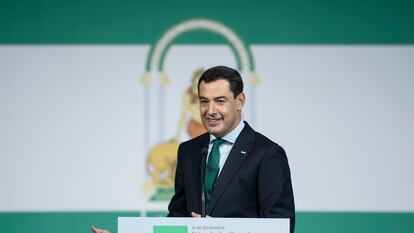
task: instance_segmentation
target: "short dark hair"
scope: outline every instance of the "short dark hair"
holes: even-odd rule
[[[216,66],[206,70],[201,76],[198,83],[198,90],[199,92],[201,82],[209,83],[214,81],[223,79],[228,81],[230,90],[233,94],[235,99],[240,93],[244,92],[243,91],[243,82],[240,73],[236,70],[229,67],[223,66]]]

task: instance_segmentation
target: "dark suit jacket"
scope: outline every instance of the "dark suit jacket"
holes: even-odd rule
[[[207,209],[206,214],[212,217],[246,217],[259,218],[263,217],[274,218],[290,218],[291,232],[293,232],[295,223],[295,213],[293,193],[292,189],[290,171],[287,158],[283,148],[254,130],[245,121],[245,126],[236,140],[217,180]],[[175,193],[169,205],[169,217],[188,217],[192,212],[201,213],[202,207],[202,159],[205,159],[205,155],[209,142],[209,134],[207,133],[183,143],[179,146],[177,166],[175,181]]]

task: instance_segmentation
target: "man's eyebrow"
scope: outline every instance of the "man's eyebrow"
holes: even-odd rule
[[[228,98],[225,96],[217,96],[219,97],[214,97],[213,100],[226,99]],[[208,98],[203,96],[199,96],[199,99],[208,99]]]
[[[226,96],[217,96],[219,97],[215,97],[214,100],[224,99],[228,99],[227,98]]]

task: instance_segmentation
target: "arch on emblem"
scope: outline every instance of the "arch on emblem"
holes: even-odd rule
[[[219,22],[207,19],[191,19],[193,20],[188,20],[174,26],[167,31],[163,35],[151,49],[147,58],[146,65],[146,70],[140,79],[140,82],[145,85],[150,82],[152,76],[158,76],[158,77],[163,85],[168,85],[169,81],[169,76],[163,69],[164,59],[168,50],[168,49],[174,40],[186,32],[197,30],[206,30],[223,36],[229,43],[235,56],[238,70],[245,76],[249,77],[251,84],[256,85],[260,83],[260,78],[255,71],[254,60],[253,62],[251,50],[247,47],[239,36],[232,30]]]

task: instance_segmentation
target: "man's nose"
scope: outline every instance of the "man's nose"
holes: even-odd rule
[[[207,113],[211,115],[216,113],[216,107],[214,102],[211,102],[208,107],[207,112]]]

